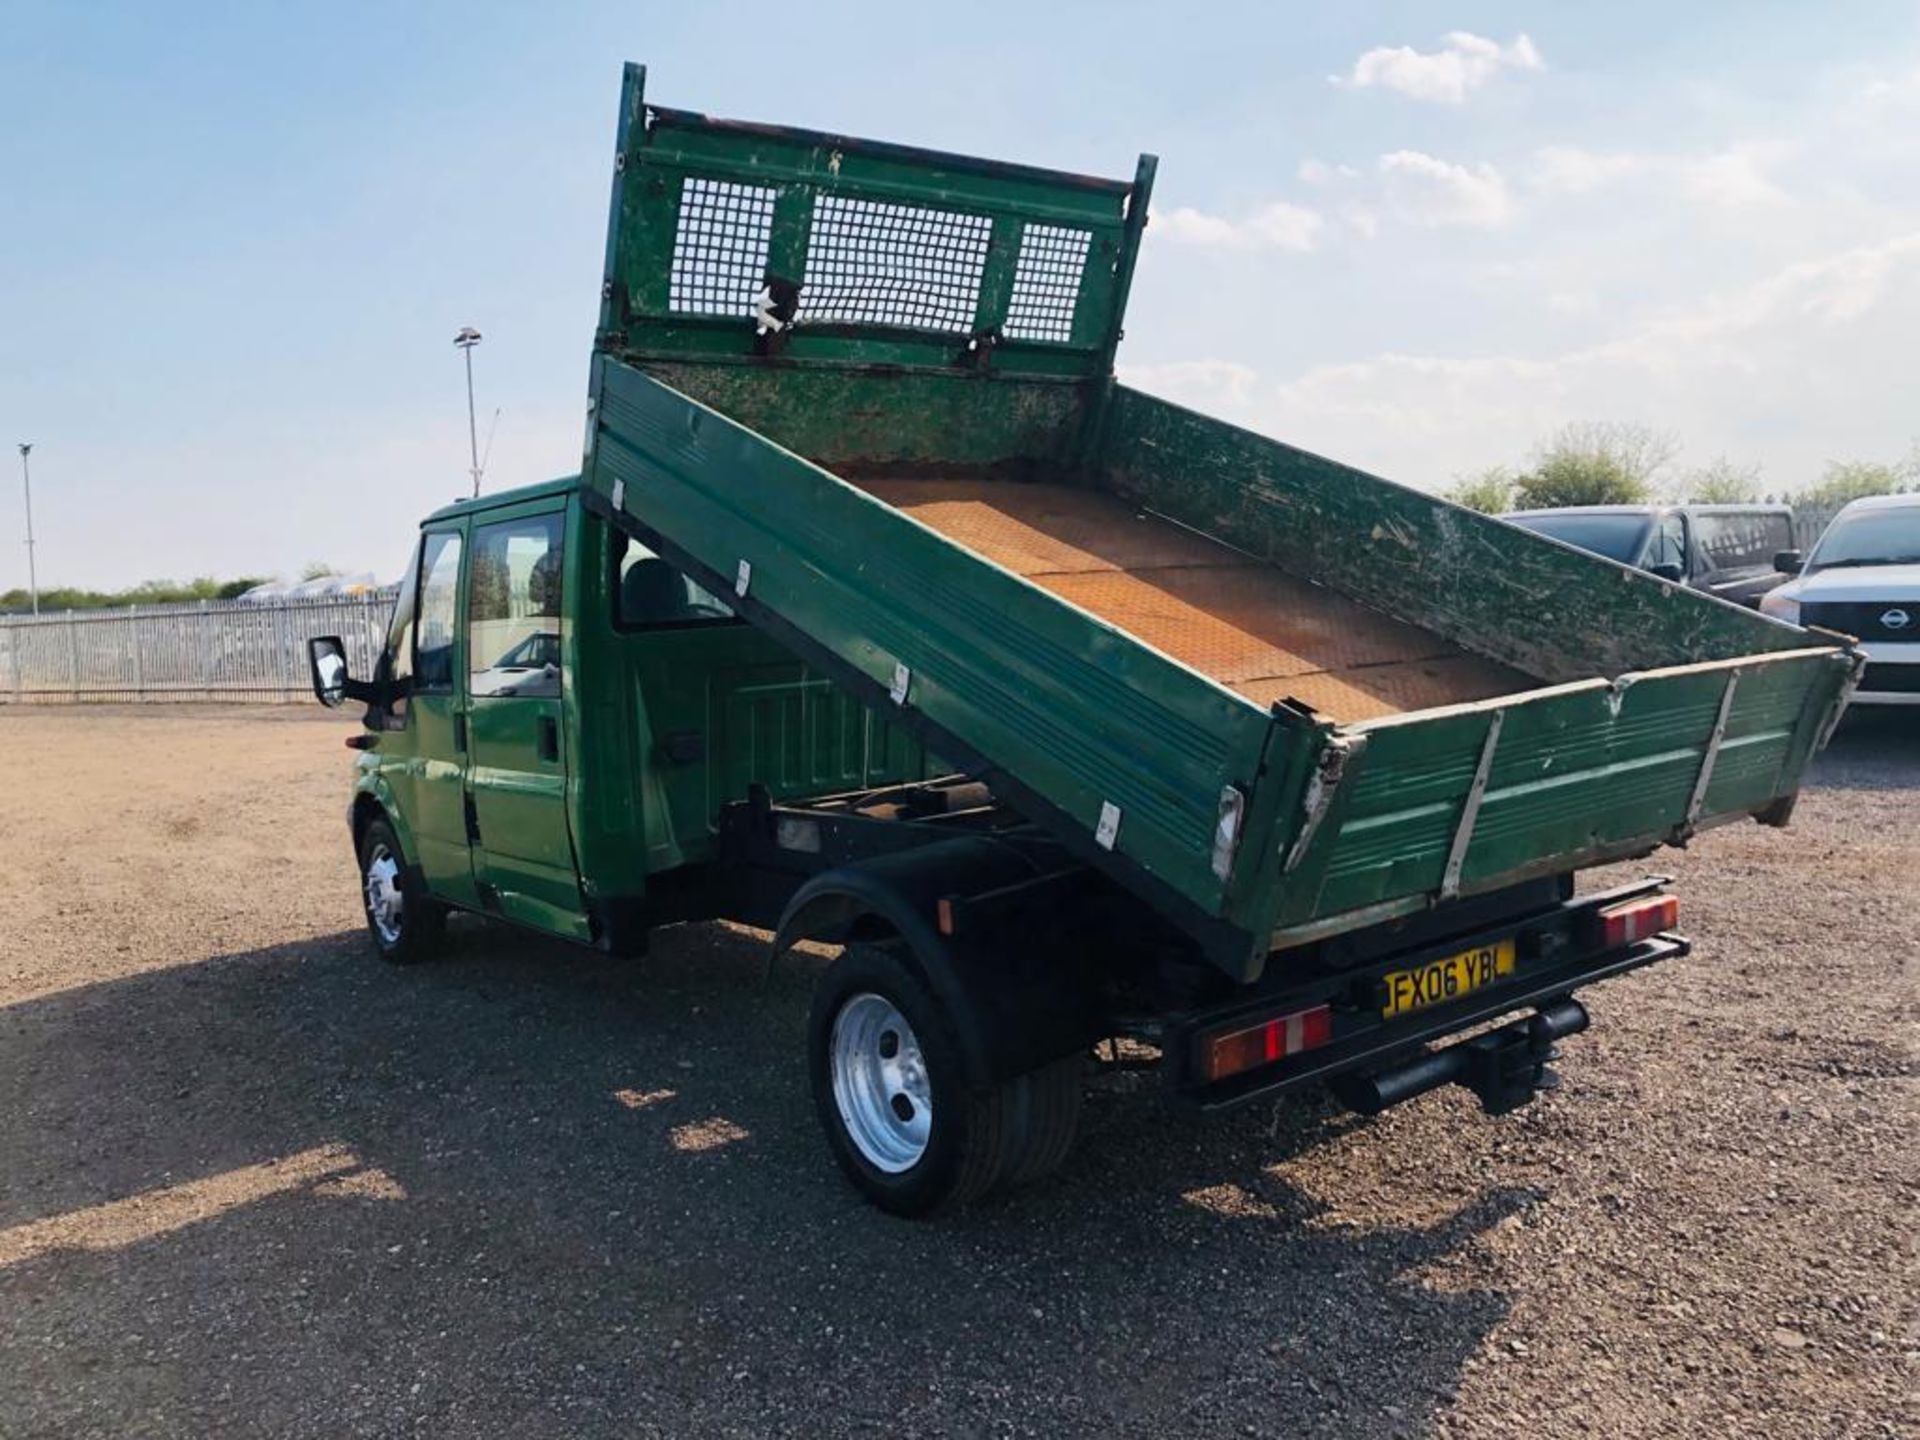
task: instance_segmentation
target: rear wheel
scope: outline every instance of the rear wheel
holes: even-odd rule
[[[371,939],[383,959],[396,964],[411,964],[427,958],[438,948],[444,933],[446,908],[423,892],[416,873],[406,863],[399,841],[387,819],[371,820],[362,835],[359,853],[364,907]]]
[[[968,1086],[953,1020],[933,995],[903,945],[852,944],[819,980],[809,1024],[809,1056],[816,1109],[838,1164],[868,1200],[889,1212],[914,1217],[972,1203],[998,1187],[1027,1183],[1057,1168],[1070,1148],[1080,1111],[1082,1063],[1078,1055],[982,1088]]]

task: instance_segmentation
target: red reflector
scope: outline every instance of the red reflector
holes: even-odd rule
[[[370,734],[355,734],[347,737],[344,742],[347,748],[358,750],[365,750],[374,748],[376,737]]]
[[[1331,1037],[1331,1010],[1324,1004],[1307,1010],[1295,1012],[1236,1029],[1201,1036],[1198,1045],[1198,1067],[1203,1079],[1213,1082],[1326,1044]]]
[[[1658,895],[1638,899],[1611,906],[1599,912],[1602,928],[1602,939],[1607,948],[1616,948],[1637,942],[1674,927],[1678,919],[1678,899],[1670,895]]]

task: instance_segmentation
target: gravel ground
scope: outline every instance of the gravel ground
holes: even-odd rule
[[[457,925],[458,959],[407,972],[377,965],[363,943],[344,831],[345,726],[312,710],[2,711],[0,806],[0,1391],[0,1436],[709,1435],[1835,1436],[1916,1434],[1916,922],[1920,911],[1920,724],[1861,714],[1822,759],[1790,831],[1733,826],[1672,857],[1695,956],[1588,991],[1596,1028],[1565,1044],[1564,1089],[1510,1118],[1484,1119],[1463,1091],[1432,1095],[1369,1123],[1304,1103],[1195,1123],[1135,1095],[1095,1094],[1079,1149],[1055,1181],[953,1221],[912,1225],[867,1210],[840,1181],[816,1135],[797,1060],[808,975],[785,972],[762,990],[757,936],[717,925],[668,932],[645,962],[613,962],[476,921]]]

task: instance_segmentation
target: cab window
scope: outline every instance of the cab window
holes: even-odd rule
[[[1700,544],[1712,573],[1772,570],[1772,556],[1792,545],[1789,522],[1786,516],[1778,513],[1702,513],[1694,517]]]
[[[400,728],[407,711],[407,699],[413,668],[413,631],[418,602],[418,584],[423,546],[417,542],[410,557],[390,620],[388,637],[380,659],[375,679],[386,687],[385,716],[391,728]]]
[[[1669,514],[1660,520],[1650,543],[1645,563],[1646,568],[1651,569],[1663,566],[1675,566],[1683,575],[1687,568],[1687,551],[1685,522],[1680,515]]]
[[[450,691],[453,683],[453,656],[458,578],[462,545],[458,532],[437,532],[426,535],[420,569],[418,618],[413,637],[413,693]]]
[[[621,630],[733,621],[736,613],[720,599],[638,541],[624,536],[614,537],[616,626]]]
[[[467,615],[470,693],[475,697],[554,698],[561,694],[562,639],[562,516],[558,512],[499,522],[474,528]]]

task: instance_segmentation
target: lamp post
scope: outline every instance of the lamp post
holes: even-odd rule
[[[29,457],[32,447],[32,443],[20,442],[18,448],[22,463],[26,524],[26,544],[29,568],[29,585],[32,613],[37,616],[39,611],[34,551]]]
[[[480,492],[480,470],[477,447],[477,430],[475,422],[471,352],[483,339],[478,329],[468,326],[460,329],[452,342],[464,352],[469,416],[470,450],[470,473],[473,489],[473,495],[476,499]]]

